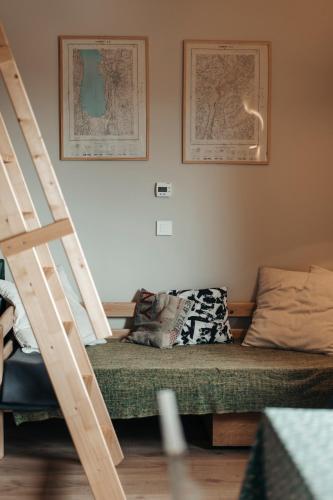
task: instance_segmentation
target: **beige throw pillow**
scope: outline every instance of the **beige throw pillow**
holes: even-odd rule
[[[328,278],[332,278],[333,276],[333,272],[324,268],[320,267],[316,265],[311,265],[310,268],[310,272],[319,275],[321,275],[323,278],[326,274]]]
[[[257,299],[257,308],[254,313],[252,323],[242,345],[248,346],[285,349],[317,353],[333,354],[333,274],[325,270],[310,270],[313,272],[296,272],[264,267],[259,270],[259,283]]]

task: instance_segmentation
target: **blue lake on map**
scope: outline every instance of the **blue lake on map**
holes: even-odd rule
[[[100,117],[106,112],[104,88],[104,80],[99,68],[101,57],[99,50],[83,49],[80,52],[80,56],[83,63],[84,70],[83,71],[83,77],[80,90],[80,98],[82,109],[89,115],[93,117]]]

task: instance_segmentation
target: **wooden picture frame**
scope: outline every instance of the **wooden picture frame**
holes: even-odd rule
[[[268,164],[270,159],[270,85],[271,43],[266,41],[227,41],[205,40],[184,40],[183,92],[183,163],[263,164]]]
[[[129,36],[67,36],[59,36],[59,90],[60,112],[60,160],[145,160],[149,158],[148,145],[148,38]]]

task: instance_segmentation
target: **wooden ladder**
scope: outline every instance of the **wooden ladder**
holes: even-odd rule
[[[79,336],[78,330],[47,243],[52,240],[61,239],[97,338],[108,338],[112,333],[96,289],[49,156],[3,28],[0,24],[0,70],[51,211],[54,222],[42,228],[3,119],[0,114],[0,247],[11,271],[33,330],[70,433],[96,499],[125,499],[124,493],[115,468],[124,458],[109,415],[88,356]]]

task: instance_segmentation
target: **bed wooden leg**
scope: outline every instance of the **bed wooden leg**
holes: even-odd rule
[[[0,411],[0,461],[3,457],[4,459],[4,412],[2,411]]]
[[[260,413],[236,413],[214,414],[212,420],[212,446],[251,446],[254,442],[260,416]]]

